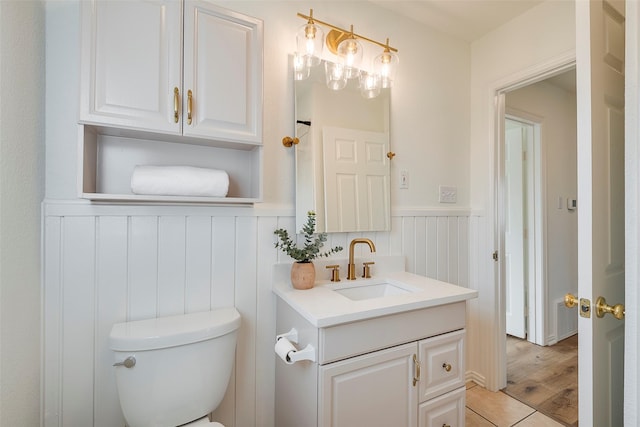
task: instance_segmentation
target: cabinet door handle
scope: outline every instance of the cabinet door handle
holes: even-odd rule
[[[420,364],[418,360],[417,359],[417,355],[414,354],[413,357],[414,366],[415,374],[413,380],[413,386],[415,387],[417,383],[420,379]]]
[[[192,124],[192,91],[188,89],[187,106],[187,124],[190,125]]]
[[[174,122],[177,123],[179,122],[179,91],[178,87],[174,87]]]
[[[452,366],[451,365],[447,363],[443,363],[442,367],[446,372],[450,372],[452,368]]]

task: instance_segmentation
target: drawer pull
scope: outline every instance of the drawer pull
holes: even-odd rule
[[[417,383],[420,379],[420,364],[417,359],[417,355],[414,354],[413,357],[414,366],[415,374],[413,380],[413,386],[415,387]]]
[[[443,366],[443,368],[446,372],[450,372],[452,368],[452,366],[451,365],[447,363],[443,363],[442,368]]]
[[[445,423],[445,424],[442,425],[442,427],[451,427],[451,426]]]
[[[193,94],[191,90],[188,90],[187,105],[187,124],[190,125],[192,124],[192,120],[193,102]]]
[[[179,118],[179,90],[176,86],[174,89],[174,122],[178,124]]]

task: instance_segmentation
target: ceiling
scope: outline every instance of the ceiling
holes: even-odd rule
[[[473,41],[544,1],[545,0],[414,0],[410,1],[404,0],[369,0],[373,3],[427,25],[449,35],[469,42]]]

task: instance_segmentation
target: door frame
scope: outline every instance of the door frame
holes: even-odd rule
[[[525,262],[528,266],[527,282],[526,317],[526,340],[539,345],[547,345],[546,326],[546,307],[544,303],[547,299],[546,276],[546,251],[542,251],[546,246],[546,224],[544,215],[545,185],[546,181],[544,165],[541,161],[544,157],[544,149],[541,143],[541,126],[542,118],[514,108],[505,107],[505,120],[515,121],[527,126],[531,126],[533,130],[531,140],[527,140],[527,156],[526,161],[527,189],[524,195],[527,199],[527,216],[525,226],[528,230],[527,251]],[[504,150],[505,141],[502,134],[496,135],[501,141],[499,149]],[[504,202],[504,185],[501,184],[498,197]],[[506,271],[502,270],[502,277],[505,281],[504,289],[506,293]],[[499,231],[500,235],[504,240],[505,229]],[[500,167],[505,168],[503,163]],[[503,265],[501,269],[507,267]],[[502,158],[504,162],[503,151]]]
[[[493,193],[494,226],[493,231],[494,247],[497,251],[499,261],[504,254],[504,203],[501,190],[502,180],[502,137],[504,133],[505,103],[505,94],[509,92],[538,82],[576,67],[576,57],[574,50],[549,60],[508,76],[493,84],[491,92],[494,98],[494,107],[493,118],[494,122],[493,153],[494,164],[493,177],[494,186]],[[489,378],[487,384],[489,389],[501,389],[506,387],[507,383],[506,362],[506,331],[505,298],[504,262],[494,262],[494,284],[496,291],[497,305],[498,309],[495,315],[495,323],[497,327],[492,330],[494,347],[493,362],[492,366],[493,378]]]

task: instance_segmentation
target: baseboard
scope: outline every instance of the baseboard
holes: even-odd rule
[[[484,376],[474,371],[466,371],[465,376],[465,381],[467,382],[472,381],[476,383],[478,385],[486,388],[486,380]]]

